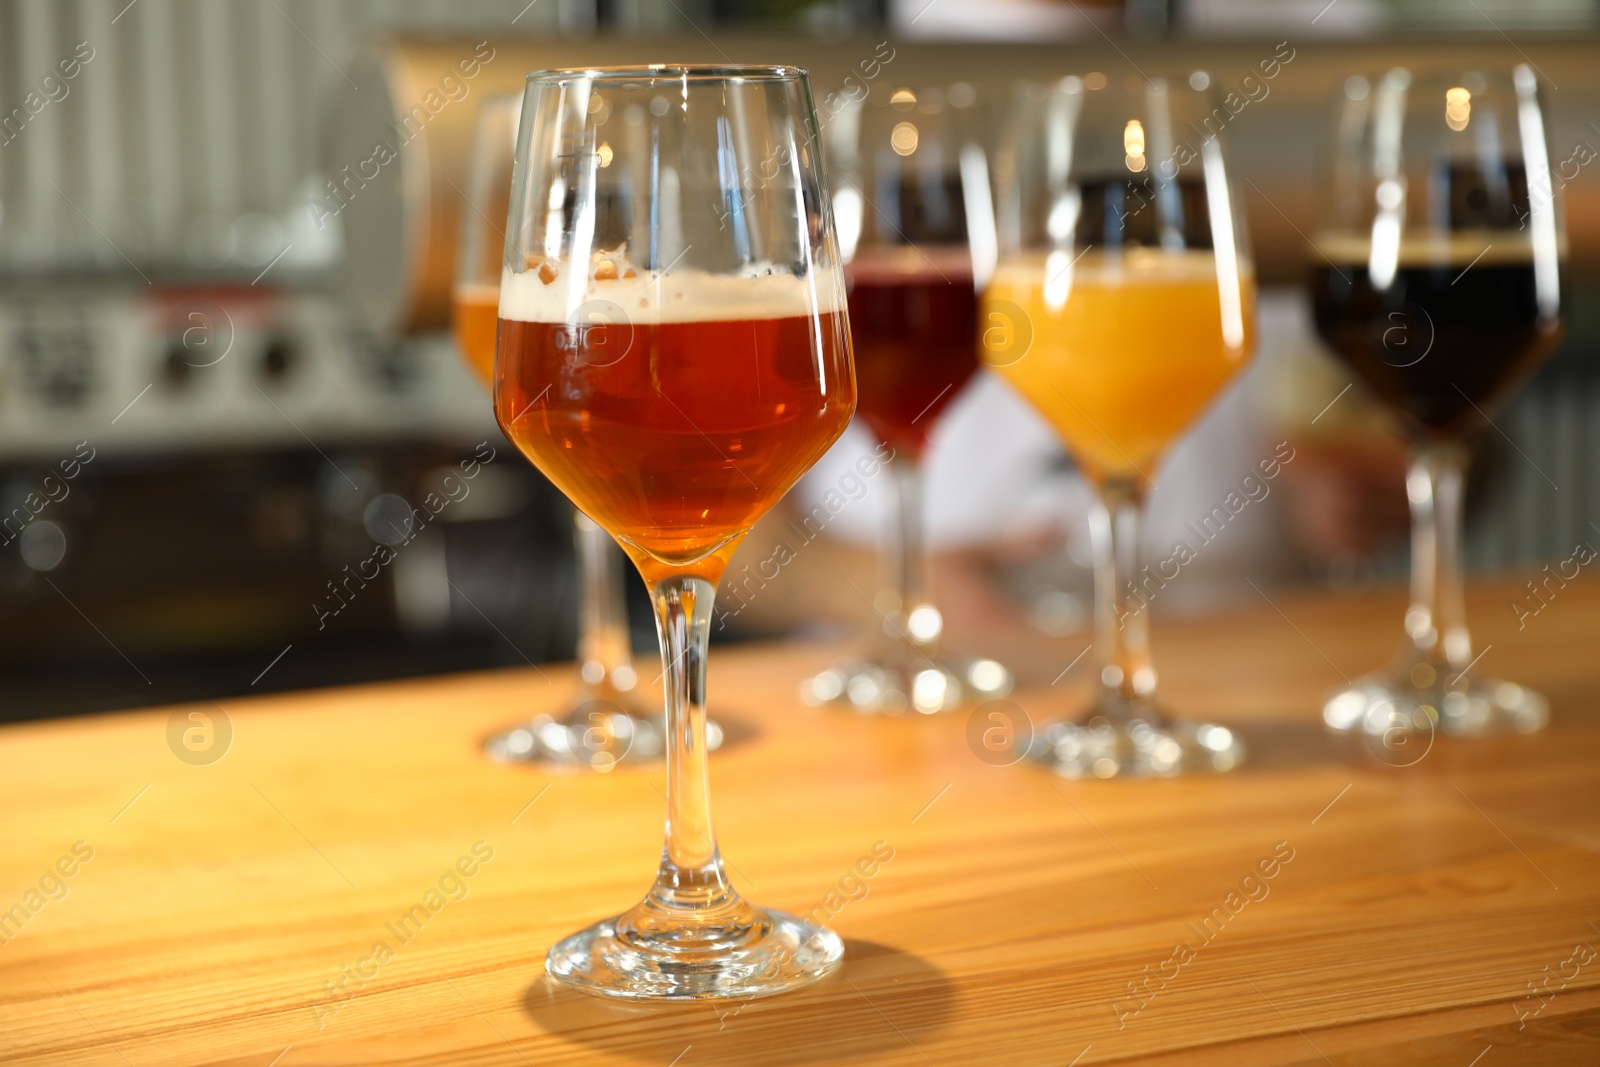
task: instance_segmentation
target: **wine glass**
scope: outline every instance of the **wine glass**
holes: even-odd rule
[[[944,618],[929,596],[923,529],[921,460],[933,425],[978,369],[977,291],[994,264],[994,237],[987,162],[976,133],[976,97],[971,87],[959,83],[948,91],[899,88],[879,99],[866,98],[839,112],[830,127],[829,160],[847,284],[853,347],[858,379],[858,415],[874,436],[893,482],[896,501],[880,554],[885,578],[874,605],[883,618],[879,645],[867,658],[840,663],[805,681],[800,694],[810,704],[834,703],[861,712],[949,712],[974,701],[1002,696],[1011,689],[1011,674],[993,659],[951,659],[939,653]]]
[[[662,647],[668,728],[666,838],[656,880],[640,904],[557,942],[548,952],[546,971],[559,982],[596,994],[654,1000],[772,994],[825,975],[837,966],[844,950],[838,936],[814,922],[747,904],[728,882],[712,829],[705,722],[706,659],[714,592],[730,556],[748,531],[843,432],[856,405],[844,290],[807,75],[791,67],[661,67],[549,71],[527,77],[501,285],[495,397],[497,418],[509,438],[546,476],[620,543],[651,589]]]
[[[1069,77],[1049,87],[1025,87],[1014,98],[997,160],[999,262],[982,301],[983,359],[1022,394],[1056,430],[1097,492],[1090,523],[1095,559],[1095,643],[1100,666],[1098,690],[1086,718],[1043,726],[1029,737],[1025,754],[1069,776],[1141,776],[1229,770],[1243,758],[1241,741],[1226,727],[1171,720],[1159,704],[1147,635],[1148,599],[1167,578],[1141,565],[1140,523],[1154,473],[1165,453],[1247,364],[1253,347],[1255,288],[1253,271],[1207,92],[1154,79],[1123,84]]]
[[[1406,482],[1412,514],[1411,601],[1403,622],[1409,641],[1391,666],[1334,694],[1324,706],[1324,721],[1334,731],[1359,733],[1390,747],[1415,736],[1537,731],[1548,719],[1548,701],[1528,688],[1479,676],[1465,617],[1461,554],[1462,492],[1469,440],[1557,345],[1563,330],[1565,235],[1551,174],[1538,75],[1526,64],[1508,70],[1418,71],[1394,68],[1374,79],[1355,76],[1346,81],[1335,130],[1335,165],[1325,221],[1313,240],[1311,292],[1316,328],[1331,350],[1397,418],[1412,455]]]
[[[621,763],[659,759],[664,748],[664,722],[647,711],[639,698],[623,597],[621,557],[609,535],[580,512],[573,512],[579,589],[578,688],[560,711],[539,714],[491,737],[484,747],[493,760],[609,770]],[[453,323],[456,343],[464,359],[489,389],[493,384],[498,299],[516,139],[522,102],[518,93],[486,95],[476,113],[466,170],[453,301]],[[722,736],[715,724],[708,724],[708,744],[715,750]]]
[[[463,201],[460,209],[452,323],[458,350],[475,375],[492,390],[500,279],[515,148],[521,112],[521,95],[514,93],[486,94],[475,113],[464,177],[465,189],[458,189]]]

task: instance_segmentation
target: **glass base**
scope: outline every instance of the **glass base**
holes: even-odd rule
[[[1244,744],[1232,730],[1216,724],[1173,721],[1146,711],[1143,717],[1108,716],[1098,713],[1081,722],[1060,721],[1045,725],[1034,734],[1024,753],[1025,759],[1048,766],[1063,777],[1126,778],[1163,777],[1232,771],[1244,761]]]
[[[496,762],[533,764],[553,769],[608,771],[620,765],[637,765],[660,761],[665,748],[665,723],[663,715],[649,715],[625,701],[581,692],[567,712],[560,715],[540,714],[485,741],[485,753]],[[715,750],[723,743],[723,730],[714,722],[706,722],[707,750]]]
[[[1413,763],[1425,755],[1436,733],[1457,736],[1481,736],[1510,733],[1532,734],[1549,722],[1549,703],[1541,694],[1514,683],[1485,679],[1419,686],[1413,683],[1414,669],[1393,677],[1371,676],[1335,693],[1324,705],[1323,720],[1331,732],[1363,735],[1376,756],[1401,766]]]
[[[648,924],[631,921],[640,909],[598,923],[556,943],[545,958],[549,977],[580,991],[608,997],[647,1000],[675,1000],[760,997],[776,994],[827,976],[839,967],[845,950],[841,939],[827,928],[779,911],[757,909],[740,903],[738,919],[710,925],[698,922],[674,929],[657,921]]]
[[[840,706],[864,714],[943,713],[1008,694],[1014,684],[1010,672],[995,660],[910,656],[895,662],[883,656],[875,660],[846,662],[825,670],[801,683],[800,698],[810,706]]]

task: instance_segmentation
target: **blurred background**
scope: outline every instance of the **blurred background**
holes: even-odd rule
[[[449,336],[448,305],[467,136],[476,102],[541,67],[648,62],[788,62],[809,66],[823,122],[842,98],[962,82],[994,110],[1017,77],[1187,75],[1198,70],[1231,87],[1275,58],[1279,74],[1256,85],[1226,133],[1263,284],[1257,363],[1157,474],[1149,543],[1155,556],[1267,457],[1293,451],[1281,474],[1153,608],[1161,614],[1223,610],[1260,587],[1306,584],[1348,590],[1405,580],[1404,448],[1376,408],[1324,357],[1311,331],[1302,278],[1327,156],[1324,131],[1347,78],[1398,64],[1535,65],[1545,80],[1551,158],[1565,202],[1573,296],[1564,346],[1477,443],[1469,502],[1468,559],[1474,570],[1521,574],[1600,542],[1600,366],[1600,165],[1600,2],[1576,0],[756,0],[0,0],[0,719],[19,719],[295,687],[571,658],[576,610],[570,507],[504,440]],[[943,420],[928,463],[935,584],[954,641],[1005,624],[1048,637],[1085,629],[1089,599],[1087,491],[1048,431],[995,380],[977,380]],[[812,551],[717,628],[719,641],[795,632],[845,634],[873,617],[844,581],[871,588],[873,538],[890,494],[875,484],[830,524],[827,551]],[[806,512],[838,479],[866,438],[847,437],[773,519]],[[424,525],[412,510],[474,459],[478,473]],[[758,527],[729,573],[770,554],[775,534]],[[378,544],[395,545],[393,564],[352,580]],[[633,611],[642,649],[655,647],[646,610]]]

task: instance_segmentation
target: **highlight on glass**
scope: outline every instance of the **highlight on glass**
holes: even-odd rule
[[[895,498],[880,554],[884,580],[873,604],[882,619],[876,639],[866,655],[832,666],[802,683],[801,698],[811,704],[833,704],[866,713],[939,713],[1006,694],[1011,688],[1011,673],[994,659],[948,656],[941,650],[944,617],[930,595],[923,527],[922,460],[933,426],[978,370],[977,291],[993,269],[995,247],[988,164],[980,138],[978,103],[973,87],[960,83],[945,90],[882,87],[881,96],[858,101],[835,116],[828,130],[829,168],[844,260],[859,394],[858,414],[888,458]]]
[[[1247,364],[1254,346],[1255,284],[1247,243],[1216,130],[1207,126],[1211,95],[1154,78],[1131,87],[1069,77],[1053,85],[1024,87],[1014,98],[996,162],[999,261],[980,308],[984,361],[1022,394],[1052,426],[1097,492],[1090,523],[1095,559],[1095,636],[1099,684],[1087,714],[1034,730],[1026,754],[1068,776],[1142,776],[1230,770],[1243,758],[1240,739],[1225,726],[1170,719],[1158,699],[1144,601],[1138,594],[1142,511],[1163,457]]]
[[[578,686],[561,704],[532,715],[488,739],[484,750],[496,760],[608,771],[622,763],[657,761],[664,750],[664,722],[640,699],[623,596],[622,557],[609,536],[580,512],[573,512],[579,595]],[[517,93],[487,95],[476,112],[465,176],[452,311],[455,340],[462,357],[487,387],[492,389],[502,263],[516,141],[522,101]],[[708,742],[714,750],[722,737],[715,724],[708,725]]]
[[[856,406],[845,295],[807,75],[796,67],[656,67],[540,72],[527,78],[500,291],[495,403],[502,430],[545,475],[620,543],[651,589],[662,647],[668,728],[666,834],[656,878],[641,903],[554,944],[545,963],[554,980],[600,995],[660,999],[760,996],[790,988],[832,972],[842,958],[843,942],[820,924],[746,903],[728,881],[711,822],[705,712],[706,660],[716,583],[744,535],[844,431]]]
[[[1406,485],[1412,516],[1411,601],[1403,620],[1407,642],[1390,666],[1335,693],[1324,706],[1324,721],[1334,731],[1363,733],[1391,746],[1411,737],[1538,731],[1549,718],[1546,698],[1518,684],[1483,676],[1465,616],[1461,552],[1463,487],[1471,440],[1560,342],[1567,299],[1566,240],[1557,189],[1552,180],[1539,78],[1528,64],[1506,70],[1417,71],[1397,67],[1375,78],[1352,76],[1345,83],[1334,131],[1334,163],[1325,219],[1309,251],[1315,327],[1338,360],[1394,415],[1412,454]]]

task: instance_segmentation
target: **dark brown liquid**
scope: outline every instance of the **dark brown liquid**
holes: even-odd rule
[[[690,573],[715,582],[738,540],[840,436],[852,415],[855,396],[844,313],[768,319],[585,327],[500,319],[495,410],[502,428],[523,453],[586,514],[619,540],[651,582],[673,573]]]
[[[855,269],[849,273],[849,313],[859,392],[858,413],[878,438],[912,457],[921,453],[933,424],[977,369],[977,302],[969,263],[954,263],[944,256],[937,267],[925,262],[907,270]]]
[[[1372,287],[1365,262],[1322,266],[1315,271],[1312,286],[1315,325],[1320,335],[1385,404],[1405,418],[1412,430],[1440,436],[1461,436],[1481,426],[1554,348],[1561,334],[1559,320],[1541,317],[1532,261],[1464,262],[1436,265],[1400,265],[1386,290]]]

